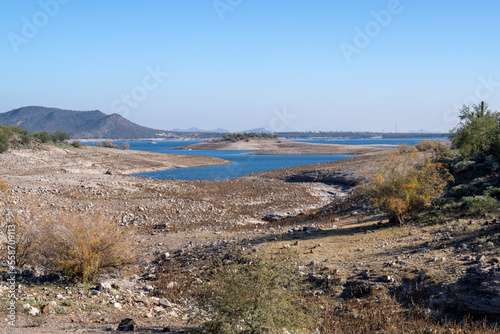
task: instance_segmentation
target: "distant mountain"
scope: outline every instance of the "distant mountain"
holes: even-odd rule
[[[247,130],[245,131],[241,131],[244,133],[271,133],[273,132],[269,130],[264,128],[256,128],[254,129]]]
[[[134,123],[117,114],[108,115],[98,110],[90,111],[77,111],[35,106],[30,106],[17,109],[4,113],[0,113],[0,123],[4,125],[15,125],[33,132],[45,131],[53,133],[59,130],[67,132],[71,138],[79,138],[83,139],[92,138],[131,139],[145,138],[166,137],[172,136],[167,132],[163,131],[141,126]]]
[[[230,131],[225,129],[219,128],[212,130],[206,130],[200,129],[196,127],[191,127],[187,129],[181,129],[177,128],[170,130],[173,132],[197,132],[197,133],[201,132],[220,133],[229,133]]]

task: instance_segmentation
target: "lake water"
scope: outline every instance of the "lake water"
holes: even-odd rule
[[[166,153],[217,157],[234,162],[230,165],[184,168],[146,173],[134,174],[137,176],[161,179],[194,180],[226,180],[254,173],[283,168],[342,160],[353,156],[347,155],[251,155],[245,154],[253,151],[189,150],[173,150],[172,148],[188,145],[201,142],[199,141],[159,141],[155,143],[143,141],[127,141],[130,145],[130,149],[159,152]],[[329,141],[307,140],[299,140],[305,142],[339,144],[352,145],[395,145],[405,143],[409,145],[413,145],[424,139],[353,139],[351,140],[333,140]],[[121,145],[124,142],[114,141],[115,144]]]

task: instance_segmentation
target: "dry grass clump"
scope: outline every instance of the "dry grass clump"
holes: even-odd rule
[[[159,296],[167,299],[172,302],[177,303],[186,298],[192,297],[193,293],[193,285],[196,281],[196,275],[188,266],[184,266],[182,262],[174,260],[171,260],[162,265],[159,265],[158,270],[158,276],[159,276],[157,284],[158,292]]]
[[[9,187],[7,183],[1,178],[0,179],[0,190],[1,192],[5,192],[9,190]]]
[[[443,145],[439,142],[434,140],[423,140],[416,144],[415,147],[418,151],[423,152],[432,151],[436,151]]]
[[[136,260],[136,252],[133,242],[132,230],[121,227],[110,218],[98,213],[84,215],[72,215],[65,213],[56,213],[49,216],[35,211],[24,211],[15,215],[12,222],[16,228],[16,259],[18,267],[28,264],[34,266],[40,266],[49,271],[58,271],[72,278],[76,278],[85,281],[93,281],[101,274],[107,270],[133,264]]]

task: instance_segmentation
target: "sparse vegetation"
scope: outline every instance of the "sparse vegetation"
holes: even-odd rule
[[[112,144],[114,143],[110,140],[106,140],[103,144],[102,142],[102,146],[108,148],[118,148],[118,145],[116,144]]]
[[[478,196],[464,197],[462,206],[464,210],[471,214],[483,214],[489,212],[497,211],[499,206],[498,201],[490,196],[486,195],[487,196]]]
[[[44,131],[42,132],[36,132],[32,134],[27,130],[16,126],[2,126],[0,123],[0,153],[3,153],[9,150],[9,148],[17,149],[26,148],[32,148],[33,142],[42,143],[64,143],[69,140],[69,136],[66,132],[58,131],[54,134],[51,134]]]

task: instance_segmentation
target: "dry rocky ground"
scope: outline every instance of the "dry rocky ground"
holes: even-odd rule
[[[57,281],[57,277],[45,277],[45,283],[36,271],[28,270],[19,273],[20,286],[17,292],[18,316],[16,329],[1,323],[0,333],[93,333],[116,330],[120,321],[125,318],[134,318],[137,332],[150,333],[166,331],[181,332],[188,327],[185,311],[192,307],[186,299],[177,297],[174,292],[189,276],[194,286],[199,283],[195,277],[207,254],[218,251],[228,244],[236,243],[259,252],[279,252],[284,249],[296,249],[300,256],[303,274],[315,287],[308,293],[314,296],[330,294],[336,298],[353,297],[362,299],[380,290],[388,291],[404,304],[412,298],[425,301],[429,313],[448,311],[488,315],[489,320],[496,320],[500,313],[500,263],[496,248],[491,250],[483,240],[500,229],[495,217],[460,220],[460,217],[406,227],[389,226],[382,216],[377,215],[365,204],[347,200],[361,169],[379,156],[362,157],[331,163],[287,169],[251,175],[227,182],[156,180],[127,176],[132,173],[185,166],[196,166],[221,163],[220,159],[201,157],[181,156],[100,148],[86,148],[32,152],[11,152],[0,156],[0,173],[9,186],[8,197],[0,200],[0,209],[3,218],[15,211],[36,207],[45,212],[65,211],[72,213],[101,212],[114,217],[119,224],[136,228],[141,253],[138,266],[130,271],[119,271],[100,277],[98,285]],[[180,264],[183,269],[158,282],[158,265],[163,263],[163,269]],[[0,312],[5,315],[8,286],[4,280],[0,285],[3,303]],[[167,298],[158,295],[158,286],[167,290]]]

